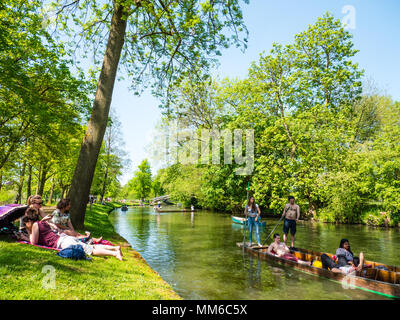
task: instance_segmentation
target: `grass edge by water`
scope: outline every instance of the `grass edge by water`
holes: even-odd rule
[[[150,267],[140,254],[130,247],[126,240],[116,233],[108,217],[109,212],[120,206],[117,202],[104,205],[96,204],[87,207],[85,222],[85,229],[91,232],[95,238],[103,234],[103,238],[121,246],[124,257],[123,263],[113,257],[93,257],[93,261],[74,260],[61,258],[56,255],[56,251],[44,249],[16,242],[5,235],[0,235],[0,299],[6,300],[45,299],[87,300],[110,299],[132,299],[155,300],[182,299],[160,275]]]

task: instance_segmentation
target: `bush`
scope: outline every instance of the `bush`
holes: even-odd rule
[[[317,216],[316,214],[317,219],[323,222],[335,222],[336,220],[334,212],[328,208],[322,208],[317,211]]]
[[[361,218],[362,222],[368,225],[375,226],[385,226],[390,225],[387,221],[388,215],[386,214],[382,214],[382,211],[378,208],[374,208],[368,210],[363,213]]]
[[[14,203],[16,198],[17,192],[12,190],[2,190],[4,191],[0,191],[0,204],[7,204]]]

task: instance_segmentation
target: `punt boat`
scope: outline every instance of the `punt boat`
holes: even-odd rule
[[[233,222],[238,224],[247,225],[247,219],[243,217],[232,216],[232,220]],[[264,228],[266,227],[266,223],[265,221],[261,221],[259,224],[259,226]]]
[[[249,246],[245,246],[245,250],[249,253],[263,260],[272,260],[282,264],[291,266],[307,273],[314,274],[328,278],[346,285],[372,292],[392,298],[400,299],[400,267],[388,265],[377,262],[365,260],[363,264],[372,266],[370,268],[366,268],[362,271],[358,272],[354,275],[347,275],[340,273],[335,273],[329,270],[312,266],[307,264],[303,264],[276,256],[267,252],[268,247]],[[320,252],[299,248],[290,251],[299,260],[311,262],[315,260],[321,260],[320,257],[324,252]],[[239,242],[236,246],[243,247],[243,242]],[[332,258],[333,254],[325,253]],[[388,270],[379,269],[383,267]]]

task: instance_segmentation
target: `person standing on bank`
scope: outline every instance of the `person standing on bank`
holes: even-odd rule
[[[300,216],[300,210],[299,206],[295,203],[295,199],[293,196],[289,196],[288,199],[289,203],[286,204],[284,209],[283,212],[282,217],[285,217],[283,229],[284,236],[283,240],[286,245],[287,239],[287,235],[290,229],[291,241],[291,248],[294,248],[295,235],[296,231],[296,222],[299,220]]]
[[[261,213],[259,207],[255,202],[255,200],[253,196],[252,195],[249,199],[244,212],[246,216],[246,209],[247,211],[248,218],[249,238],[249,246],[253,245],[252,244],[252,236],[253,228],[254,228],[258,246],[262,246],[260,242],[259,225],[259,221]]]

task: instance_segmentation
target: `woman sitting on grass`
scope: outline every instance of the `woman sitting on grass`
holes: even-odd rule
[[[56,210],[52,214],[52,218],[50,222],[56,226],[60,229],[67,235],[75,237],[81,239],[85,238],[90,237],[90,233],[86,231],[86,235],[83,235],[75,231],[70,219],[69,211],[70,209],[70,199],[63,199],[58,202]],[[98,238],[91,238],[96,242],[100,242],[102,239],[102,237]]]
[[[80,241],[76,238],[63,233],[57,234],[52,229],[47,221],[39,221],[39,213],[37,209],[31,207],[26,210],[23,220],[29,235],[30,242],[34,245],[40,245],[52,248],[64,249],[72,245],[80,245],[87,255],[104,256],[113,256],[122,261],[122,254],[120,246],[92,245],[87,244]]]
[[[43,201],[41,196],[39,195],[35,195],[33,196],[29,196],[27,200],[27,203],[28,207],[35,208],[38,210],[39,218],[40,219],[45,221],[51,219],[52,215],[46,215],[43,210],[42,207]],[[27,232],[21,216],[20,223],[20,232],[27,234]]]

